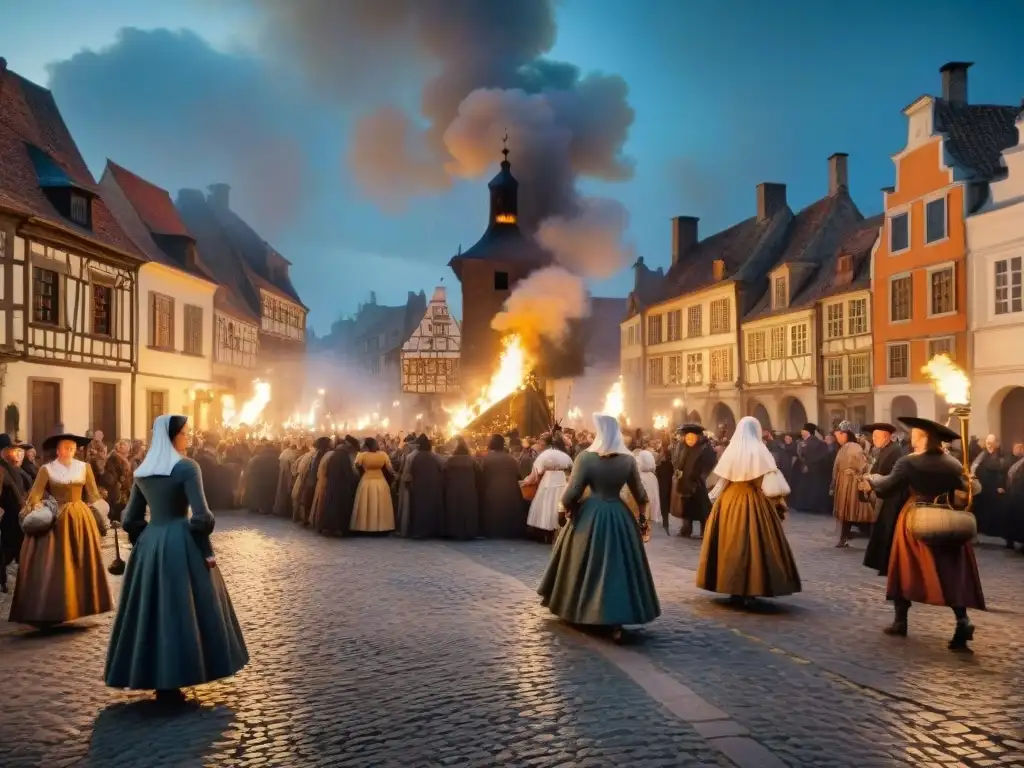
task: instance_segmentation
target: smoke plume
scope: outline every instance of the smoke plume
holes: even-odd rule
[[[499,332],[520,334],[528,348],[535,350],[541,347],[544,340],[556,345],[566,342],[572,321],[585,318],[590,310],[586,288],[580,277],[558,266],[551,266],[534,272],[518,284],[505,303],[503,310],[493,318],[492,327]]]
[[[629,225],[629,213],[618,201],[601,198],[584,198],[580,202],[576,216],[555,216],[542,221],[536,236],[537,241],[556,258],[561,265],[575,274],[586,278],[605,279],[613,276],[633,261],[633,248],[622,240]]]

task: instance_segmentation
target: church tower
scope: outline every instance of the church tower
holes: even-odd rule
[[[523,234],[518,224],[518,203],[519,183],[512,174],[506,134],[499,171],[488,184],[490,202],[487,228],[476,244],[453,257],[449,263],[461,285],[462,309],[460,383],[467,394],[478,393],[496,367],[500,353],[500,335],[490,327],[494,316],[500,312],[511,291],[518,282],[534,271],[551,263],[551,258],[532,238]]]

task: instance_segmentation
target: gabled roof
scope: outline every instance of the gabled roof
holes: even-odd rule
[[[140,257],[139,251],[111,214],[98,192],[97,186],[66,126],[51,92],[6,69],[6,62],[0,58],[0,206],[19,214],[36,218],[88,241],[136,258]],[[92,197],[92,229],[83,227],[62,216],[43,191],[43,187],[76,187]]]
[[[945,147],[957,164],[972,171],[984,180],[1002,175],[1001,152],[1018,143],[1018,133],[1015,123],[1021,108],[1012,106],[966,104],[956,106],[941,98],[936,98],[934,106],[935,128],[946,135]]]
[[[151,233],[192,237],[179,215],[168,192],[108,159],[106,167],[143,223]]]

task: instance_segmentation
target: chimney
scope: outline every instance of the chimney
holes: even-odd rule
[[[974,63],[968,62],[948,62],[939,69],[942,76],[942,98],[954,107],[960,107],[968,104],[967,71]]]
[[[715,259],[712,264],[713,270],[713,279],[716,281],[722,281],[725,277],[725,261],[722,259]]]
[[[699,217],[678,216],[672,218],[672,265],[679,263],[685,256],[698,242],[698,229]]]
[[[204,203],[205,198],[201,190],[189,188],[184,188],[179,190],[177,198],[177,205]]]
[[[848,189],[848,154],[844,153],[835,153],[828,158],[829,180],[829,196],[835,196],[843,186]]]
[[[759,222],[766,221],[786,208],[787,204],[786,195],[786,184],[764,182],[757,185],[757,218]]]
[[[370,295],[369,304],[372,305],[376,305],[377,303],[376,292],[371,290]]]
[[[884,194],[892,194],[896,191],[894,186],[888,186],[886,187],[881,188],[881,192]]]
[[[229,209],[229,200],[230,186],[225,183],[216,183],[208,186],[209,194],[208,200],[217,207],[223,209]]]

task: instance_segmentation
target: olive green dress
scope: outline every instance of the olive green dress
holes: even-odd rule
[[[620,497],[620,490],[627,484],[633,496],[643,504],[647,504],[647,496],[634,457],[627,454],[600,455],[585,451],[577,459],[562,502],[571,517],[556,539],[548,566],[538,589],[543,605],[560,618],[572,624],[615,627],[648,623],[661,615],[660,606],[637,521]],[[582,499],[587,488],[591,494]]]

